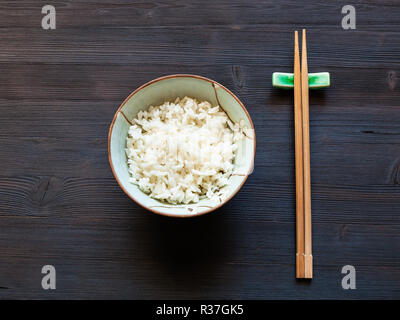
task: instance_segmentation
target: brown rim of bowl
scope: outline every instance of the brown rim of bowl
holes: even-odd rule
[[[125,99],[116,112],[114,116],[109,129],[108,138],[108,158],[111,169],[115,179],[120,187],[128,197],[140,206],[154,213],[165,216],[180,218],[184,218],[200,216],[215,210],[221,207],[232,199],[238,192],[246,181],[250,173],[246,174],[241,184],[232,192],[230,196],[223,201],[217,206],[202,212],[193,214],[188,214],[176,215],[162,212],[157,210],[153,208],[148,207],[142,204],[130,195],[127,191],[122,185],[118,177],[115,172],[111,157],[110,147],[112,130],[117,117],[123,107],[130,98],[138,92],[144,88],[156,82],[167,79],[174,78],[194,78],[204,80],[212,84],[217,85],[222,88],[232,96],[239,104],[242,108],[246,114],[248,118],[252,128],[254,135],[254,139],[253,166],[254,166],[256,147],[256,137],[253,123],[251,118],[247,110],[241,101],[228,89],[222,85],[217,82],[205,77],[196,75],[188,74],[174,74],[160,77],[152,80],[146,83],[139,87],[135,90]]]

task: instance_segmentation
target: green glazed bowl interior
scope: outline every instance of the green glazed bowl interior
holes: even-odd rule
[[[255,153],[255,136],[253,123],[245,107],[236,96],[223,86],[212,80],[200,76],[179,74],[162,77],[148,82],[133,92],[122,104],[117,111],[111,124],[108,139],[108,149],[110,166],[119,185],[130,198],[145,208],[153,212],[164,215],[176,217],[190,217],[200,215],[215,210],[231,199],[239,190],[246,180],[253,168]],[[126,145],[126,140],[130,123],[136,116],[139,111],[145,110],[151,105],[156,106],[168,101],[173,101],[178,97],[182,98],[186,96],[194,98],[200,101],[208,100],[213,106],[218,105],[223,108],[233,122],[240,123],[245,129],[245,136],[239,144],[234,163],[234,174],[230,177],[228,186],[229,190],[228,194],[217,202],[206,199],[200,200],[197,204],[181,205],[173,205],[161,202],[150,197],[139,189],[138,186],[129,182],[130,175],[128,171],[127,159],[125,151]]]

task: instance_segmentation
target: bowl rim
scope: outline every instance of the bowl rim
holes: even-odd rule
[[[254,168],[256,148],[256,137],[253,123],[249,113],[243,104],[236,95],[224,86],[213,80],[202,76],[190,74],[173,74],[159,77],[147,82],[136,89],[124,100],[115,113],[109,128],[108,137],[108,158],[112,173],[119,186],[129,198],[143,208],[156,214],[170,217],[181,218],[197,217],[216,210],[224,205],[232,199],[240,190],[246,181],[250,173],[246,173],[241,183],[226,199],[216,206],[201,212],[192,214],[182,214],[180,215],[163,212],[147,206],[141,203],[132,196],[122,185],[115,171],[111,157],[110,146],[111,148],[111,137],[114,125],[118,115],[129,99],[142,89],[150,85],[159,81],[174,78],[193,78],[207,81],[214,86],[216,85],[220,87],[230,94],[240,105],[248,118],[254,134],[254,146],[252,164]]]

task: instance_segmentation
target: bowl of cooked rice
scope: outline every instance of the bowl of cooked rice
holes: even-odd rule
[[[179,74],[161,77],[144,84],[129,95],[117,110],[110,126],[108,140],[108,152],[109,162],[114,176],[122,190],[133,200],[143,207],[155,213],[173,217],[193,217],[213,211],[228,202],[240,189],[253,169],[256,141],[254,127],[250,116],[243,104],[232,92],[217,82],[197,75]]]

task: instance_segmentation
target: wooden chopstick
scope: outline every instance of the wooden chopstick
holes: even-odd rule
[[[312,244],[311,221],[311,193],[310,170],[310,154],[309,121],[309,98],[308,75],[307,53],[306,38],[306,30],[303,28],[302,41],[301,77],[302,107],[303,147],[303,159],[304,199],[304,230],[305,234],[304,241],[304,256],[305,254],[304,263],[305,270],[304,277],[307,278],[312,278],[313,274]]]
[[[296,278],[304,278],[305,269],[304,266],[304,208],[303,202],[304,198],[303,191],[303,140],[302,123],[301,82],[300,59],[298,37],[298,32],[295,30],[294,68],[294,112],[295,134],[295,158],[296,180]]]

